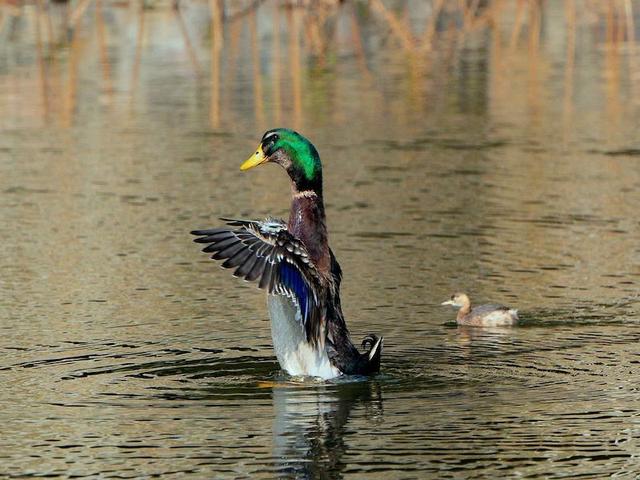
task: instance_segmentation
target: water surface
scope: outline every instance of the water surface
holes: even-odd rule
[[[637,2],[478,2],[462,11],[458,2],[371,2],[292,8],[276,2],[211,4],[184,1],[178,11],[167,4],[92,3],[65,28],[65,4],[2,5],[0,28],[0,329],[0,420],[3,426],[0,474],[7,477],[196,478],[604,478],[636,478],[640,470],[638,276],[640,262],[639,83],[635,38],[640,37]],[[282,125],[298,129],[314,141],[322,156],[331,244],[344,270],[343,307],[355,339],[373,331],[386,337],[382,373],[371,380],[295,384],[280,373],[273,353],[263,293],[222,271],[192,244],[187,231],[217,225],[219,216],[255,217],[288,214],[289,191],[285,174],[270,165],[244,174],[238,169],[266,129]],[[466,290],[474,300],[505,303],[521,309],[522,325],[512,329],[463,329],[452,322],[456,313],[438,305],[456,290]]]

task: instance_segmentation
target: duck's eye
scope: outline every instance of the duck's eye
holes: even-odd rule
[[[274,136],[269,137],[267,141],[263,144],[263,149],[266,155],[271,155],[274,151],[274,147],[279,137],[276,135],[272,135]]]
[[[271,133],[263,137],[262,142],[263,144],[267,145],[267,144],[276,142],[279,138],[279,135],[276,133]]]

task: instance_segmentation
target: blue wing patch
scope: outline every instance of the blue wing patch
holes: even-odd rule
[[[279,266],[279,270],[280,282],[289,290],[294,294],[298,303],[304,324],[306,325],[310,315],[311,293],[300,271],[291,264],[286,261],[282,261]]]

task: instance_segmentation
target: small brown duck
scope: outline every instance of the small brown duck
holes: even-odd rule
[[[518,320],[518,316],[517,309],[513,309],[502,305],[494,304],[487,304],[471,308],[470,298],[464,293],[455,293],[450,299],[440,305],[451,305],[459,308],[456,320],[458,324],[462,325],[477,326],[487,326],[491,327],[500,326],[509,326],[515,324]]]

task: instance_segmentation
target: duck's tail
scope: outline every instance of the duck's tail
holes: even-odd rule
[[[362,340],[362,346],[366,352],[368,362],[367,369],[369,374],[378,373],[380,369],[381,356],[382,354],[384,337],[379,337],[374,334],[369,334]]]

